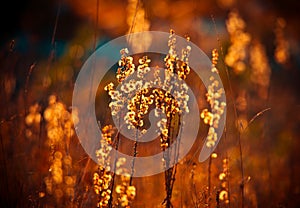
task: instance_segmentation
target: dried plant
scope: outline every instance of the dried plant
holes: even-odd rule
[[[178,1],[154,1],[130,0],[126,3],[118,1],[93,1],[92,8],[89,1],[75,1],[58,2],[56,14],[52,15],[52,31],[49,37],[40,36],[49,33],[36,27],[42,20],[35,23],[31,13],[23,12],[22,28],[31,27],[23,33],[16,30],[11,40],[1,42],[0,63],[1,67],[0,158],[1,175],[0,180],[0,199],[2,207],[144,207],[265,207],[295,207],[299,204],[298,155],[298,106],[297,83],[299,61],[296,57],[299,50],[296,23],[292,8],[288,14],[274,10],[271,5],[279,5],[275,2],[260,3],[257,11],[257,0],[247,4],[241,4],[234,0],[218,0],[214,2]],[[224,84],[228,96],[233,98],[228,101],[225,135],[206,163],[199,164],[194,156],[189,154],[177,164],[171,164],[177,158],[181,139],[186,136],[180,134],[184,125],[183,116],[190,111],[187,82],[199,92],[200,116],[205,125],[200,126],[197,139],[191,151],[207,136],[206,148],[217,146],[217,129],[224,115],[225,104],[220,101],[225,91],[212,75],[205,95],[205,88],[189,66],[190,42],[181,52],[177,49],[175,34],[172,30],[168,41],[169,53],[160,61],[164,68],[152,70],[158,58],[149,53],[137,57],[152,44],[150,35],[136,36],[131,33],[153,30],[163,30],[170,25],[178,31],[185,31],[195,37],[195,44],[208,51],[215,47],[215,36],[207,31],[210,26],[203,12],[218,5],[223,12],[213,8],[214,23],[217,31],[224,20],[228,34],[222,27],[220,37],[229,37],[219,44],[220,51],[213,50],[211,72],[223,76],[223,67],[228,78]],[[93,162],[85,152],[76,136],[74,126],[78,120],[76,109],[71,109],[70,104],[75,79],[85,59],[108,39],[124,33],[128,34],[129,51],[125,48],[120,51],[121,56],[115,79],[104,87],[110,97],[109,108],[117,129],[108,124],[102,128],[102,138],[99,142],[100,148],[95,153],[99,163],[105,164],[105,168]],[[137,157],[150,153],[140,142],[149,129],[148,114],[153,110],[157,119],[157,134],[155,150],[163,153],[162,162],[166,172],[149,177],[134,178]],[[80,24],[85,20],[82,15],[77,23],[84,27],[69,31],[73,39],[68,43],[68,34],[64,34],[65,21],[72,15],[73,3],[77,9],[78,16],[88,11],[88,24]],[[121,158],[112,161],[109,155],[113,147],[134,157],[131,161]],[[125,128],[134,133],[129,147],[120,143],[124,136],[119,132]],[[96,112],[101,114],[101,123],[109,124],[112,119],[102,116],[104,108]],[[167,151],[170,147],[176,151],[175,156]],[[100,106],[108,100],[105,96]],[[72,5],[65,10],[67,3]],[[49,45],[43,41],[49,39]],[[287,9],[291,2],[286,2]],[[101,91],[97,96],[104,96]]]
[[[286,26],[286,21],[282,18],[277,18],[276,25],[274,33],[275,33],[275,49],[274,56],[276,61],[281,64],[286,64],[289,59],[290,54],[289,49],[289,44],[285,36],[284,30]]]
[[[206,95],[207,102],[209,103],[211,110],[205,109],[201,112],[201,115],[200,115],[203,120],[205,124],[209,125],[209,127],[206,145],[208,147],[214,147],[218,137],[216,131],[214,130],[218,128],[218,125],[222,115],[223,117],[225,106],[226,108],[226,103],[219,100],[221,97],[225,92],[223,88],[219,87],[219,82],[212,76],[208,79],[210,79],[211,83],[208,87]],[[216,67],[218,59],[218,53],[216,49],[215,48],[212,52],[212,65],[211,72],[214,73],[219,73],[217,68]]]
[[[222,171],[219,175],[219,179],[221,184],[220,187],[220,191],[218,192],[217,199],[219,206],[217,207],[230,207],[229,184],[229,164],[229,160],[228,158],[224,158],[222,161]]]
[[[109,105],[112,115],[120,117],[119,112],[124,104],[128,104],[128,111],[124,117],[128,129],[136,129],[141,130],[143,134],[147,131],[144,123],[144,119],[148,112],[152,104],[155,108],[155,114],[158,118],[162,114],[166,114],[166,118],[162,118],[158,121],[157,125],[160,131],[160,135],[161,147],[164,152],[162,160],[164,161],[165,169],[165,183],[166,197],[163,203],[168,207],[172,207],[171,201],[172,193],[176,172],[176,164],[172,167],[170,155],[165,151],[174,141],[177,137],[181,123],[180,118],[182,114],[189,111],[187,103],[189,99],[187,92],[188,88],[185,83],[178,83],[177,80],[185,80],[190,71],[188,64],[188,59],[191,48],[192,47],[188,46],[182,50],[181,58],[179,58],[176,51],[176,40],[174,31],[171,30],[168,44],[169,46],[169,52],[164,60],[165,64],[165,80],[162,82],[159,75],[160,71],[155,71],[154,80],[148,81],[144,81],[144,76],[150,72],[149,63],[152,61],[146,56],[139,59],[139,65],[136,70],[138,80],[129,78],[135,71],[135,67],[132,57],[128,55],[128,49],[124,49],[120,50],[121,58],[116,76],[118,82],[122,84],[120,90],[114,89],[113,83],[106,85],[105,89],[111,97],[111,101]],[[137,148],[139,136],[140,135],[136,134],[133,150],[133,158],[137,156]],[[130,179],[130,185],[131,185],[134,168],[134,159],[133,159]],[[178,141],[175,147],[176,155],[174,159],[177,160],[179,148]],[[156,86],[160,87],[151,90],[151,86]],[[189,37],[186,41],[189,42]]]
[[[256,86],[257,84],[257,92],[259,96],[263,99],[266,99],[268,96],[268,92],[270,81],[271,71],[267,58],[266,53],[262,44],[256,41],[251,45],[250,50],[250,59],[251,75],[250,79]]]
[[[49,98],[48,106],[43,113],[44,118],[47,123],[46,127],[47,135],[47,139],[46,143],[49,148],[49,160],[50,166],[48,175],[44,179],[47,194],[54,197],[57,204],[63,203],[68,206],[73,203],[75,195],[75,191],[74,187],[76,182],[76,176],[72,174],[72,158],[69,152],[70,141],[74,134],[73,122],[78,120],[76,110],[71,113],[68,111],[63,103],[58,101],[55,95],[51,95]],[[32,113],[27,116],[27,123],[29,119]],[[37,118],[38,114],[35,114],[35,118]]]
[[[233,11],[229,13],[228,19],[226,22],[226,27],[229,34],[231,44],[228,49],[228,53],[227,53],[225,58],[225,62],[228,66],[232,68],[235,73],[240,73],[245,71],[246,69],[246,65],[245,60],[247,56],[247,48],[250,42],[251,38],[250,34],[244,31],[246,26],[246,24],[237,11]]]
[[[145,31],[149,31],[150,27],[150,22],[147,18],[146,15],[146,11],[143,7],[143,2],[140,0],[129,0],[127,7],[127,16],[126,21],[129,26],[129,29],[127,33],[128,35],[129,33],[128,40],[134,52],[135,51],[139,51],[147,49],[151,43],[151,36],[148,34],[144,34],[132,36],[129,34],[133,33],[136,33]],[[142,44],[140,40],[144,40]]]
[[[98,207],[112,207],[112,192],[113,186],[112,182],[113,176],[109,169],[110,162],[110,158],[109,154],[112,148],[112,138],[114,131],[111,125],[107,125],[109,126],[104,126],[102,129],[102,138],[100,141],[100,149],[96,150],[96,154],[98,161],[101,165],[99,165],[98,170],[94,173],[93,178],[94,191],[98,196],[97,208]],[[101,166],[104,165],[105,167]]]
[[[132,178],[130,172],[129,174],[129,170],[121,166],[126,162],[126,159],[124,158],[119,158],[116,164],[117,172],[117,174],[121,175],[121,184],[118,184],[115,189],[115,190],[117,194],[117,204],[116,202],[117,207],[127,208],[131,207],[132,202],[135,198],[136,194],[136,190],[135,186],[131,185],[131,180]]]

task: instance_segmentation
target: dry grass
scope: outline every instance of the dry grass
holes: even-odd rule
[[[207,3],[202,8],[197,2],[143,1],[139,0],[120,3],[106,3],[96,0],[93,9],[86,4],[83,8],[93,10],[95,22],[83,25],[60,53],[59,43],[60,23],[64,17],[64,5],[60,4],[53,18],[53,29],[48,38],[49,56],[36,59],[37,54],[22,54],[21,39],[7,40],[1,50],[0,65],[1,69],[0,156],[0,203],[5,207],[192,207],[297,207],[299,203],[299,143],[299,97],[298,93],[299,61],[296,53],[300,49],[290,41],[298,42],[288,34],[289,21],[281,17],[268,16],[273,26],[265,29],[267,42],[262,30],[254,31],[244,10],[237,7],[224,16],[208,21],[209,27],[217,29],[212,33],[208,31],[202,33],[192,25],[201,25],[201,30],[205,30],[205,18],[200,15],[204,8],[210,8],[216,4],[227,11],[236,2],[220,0],[213,4]],[[124,158],[114,161],[117,167],[113,172],[103,168],[90,159],[81,146],[74,129],[74,121],[78,120],[76,110],[71,108],[72,89],[77,75],[86,58],[103,42],[106,34],[110,39],[118,35],[152,29],[165,30],[171,27],[175,28],[179,35],[191,34],[187,39],[187,47],[182,50],[177,48],[172,30],[168,44],[170,50],[165,58],[152,54],[137,54],[131,57],[125,49],[121,51],[119,65],[111,69],[99,86],[96,102],[97,119],[103,124],[101,147],[96,153],[100,163],[108,163],[110,146],[134,157],[145,156],[166,150],[178,135],[182,114],[189,111],[185,86],[179,86],[180,92],[143,88],[149,84],[144,81],[127,86],[119,91],[115,87],[136,71],[141,81],[149,71],[149,67],[157,65],[165,69],[170,87],[175,78],[185,80],[197,95],[201,120],[198,138],[188,155],[174,167],[170,165],[171,156],[165,153],[162,159],[167,170],[162,173],[147,177],[137,178],[133,177],[135,161],[131,161],[131,169],[123,168]],[[149,126],[147,114],[154,108],[163,109],[167,117],[158,122],[160,136],[147,144],[139,143],[139,134],[135,135],[135,141],[130,142],[113,127],[111,115],[117,115],[126,121],[126,127],[140,129],[144,134]],[[224,88],[218,88],[218,84],[212,78],[210,87],[206,89],[201,81],[189,67],[189,40],[205,48],[206,52],[212,52],[212,72],[219,74],[223,81]],[[225,104],[217,101],[224,92],[227,97],[226,127],[218,146],[205,163],[198,163],[199,146],[215,147],[217,136],[214,129],[218,127],[220,117],[224,115]],[[110,4],[116,4],[113,14],[121,14],[116,18],[100,9]],[[128,101],[129,107],[127,115],[119,111]],[[101,17],[112,18],[112,29]],[[129,39],[133,47],[140,47],[136,40]],[[171,97],[174,92],[177,96],[178,102]],[[139,93],[126,99],[138,89]],[[154,81],[158,81],[159,76],[154,74]],[[186,139],[186,135],[180,135],[180,139]],[[208,134],[208,143],[203,142]],[[117,24],[124,25],[116,30]],[[222,31],[221,23],[227,32]],[[123,19],[122,14],[128,14]]]

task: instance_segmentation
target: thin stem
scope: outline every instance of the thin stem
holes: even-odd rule
[[[240,158],[240,162],[241,174],[242,180],[240,185],[242,201],[241,202],[241,207],[243,208],[244,206],[244,170],[243,166],[244,168],[243,161],[243,154],[242,150],[241,137],[239,132],[238,134],[239,150]]]
[[[24,104],[25,109],[24,111],[25,113],[23,114],[27,115],[28,111],[27,113],[28,105],[27,98],[28,92],[28,88],[29,82],[32,72],[35,67],[35,63],[33,63],[30,67],[28,71],[28,73],[26,77],[25,87],[24,92],[24,100],[25,106]]]
[[[177,164],[170,168],[170,154],[167,154],[164,150],[164,154],[163,154],[165,161],[167,170],[165,172],[165,183],[166,197],[163,202],[164,203],[166,204],[166,208],[170,208],[174,206],[172,205],[171,201],[173,188],[175,180],[175,176],[177,171]],[[168,139],[167,143],[170,145],[172,141],[171,142],[171,137],[172,139],[174,135],[172,134],[174,130],[174,129],[171,124],[172,122],[173,116],[172,112],[169,120],[168,118],[167,126],[168,130]],[[177,145],[180,145],[176,143],[175,146],[175,162],[178,157],[177,152]]]
[[[47,72],[47,74],[50,68],[51,63],[53,60],[55,56],[55,52],[56,48],[55,43],[55,39],[57,30],[58,22],[61,10],[61,6],[62,2],[60,1],[58,6],[56,15],[55,20],[53,31],[51,39],[51,46],[52,48],[50,54],[48,58]]]
[[[269,108],[267,108],[259,112],[252,117],[245,128],[244,127],[244,131],[249,127],[252,122],[254,122],[255,119],[262,115],[266,112],[272,109],[270,106]]]
[[[236,104],[233,93],[233,89],[231,84],[229,72],[228,68],[225,63],[223,57],[224,59],[224,53],[222,45],[221,45],[219,36],[217,30],[215,20],[213,15],[211,15],[212,20],[214,24],[214,28],[217,34],[217,40],[220,48],[221,54],[222,56],[220,57],[223,63],[224,63],[225,73],[226,71],[226,76],[229,87],[230,92],[233,105],[235,120],[236,122],[238,119],[238,115],[237,111]],[[239,129],[237,129],[238,135],[239,154],[240,160],[241,179],[241,183],[240,187],[241,191],[241,207],[244,208],[244,171],[243,156],[242,149],[241,134],[239,130]],[[237,127],[239,128],[239,126]]]
[[[164,157],[166,165],[167,170],[165,172],[165,182],[166,198],[165,197],[166,208],[168,208],[172,207],[171,200],[171,194],[172,190],[170,190],[171,186],[171,174],[172,168],[169,168],[170,164],[170,160],[169,155],[166,154],[166,152],[164,152]],[[168,128],[168,141],[167,141],[170,146],[170,125],[172,117],[171,115],[170,119],[167,124]]]
[[[89,99],[90,100],[92,95],[90,94],[92,94],[93,78],[95,66],[95,58],[93,58],[93,66],[92,70],[93,69],[91,73],[92,73],[90,78],[92,79],[90,81],[91,85],[90,83]],[[87,171],[87,169],[91,159],[89,157],[88,160],[84,169],[83,174],[81,178],[81,182],[83,180]],[[94,53],[96,49],[97,35],[96,28],[95,26],[95,31],[94,35],[95,33],[94,40],[94,49],[93,47]],[[98,0],[97,0],[96,11],[96,15],[97,15],[96,19],[96,23],[97,25],[98,15],[98,8],[99,4]],[[88,121],[86,122],[90,122],[89,121],[91,117],[92,116],[88,116]],[[58,20],[58,17],[57,18]]]
[[[58,22],[60,14],[61,8],[61,2],[60,0],[58,7],[56,15],[55,22],[52,35],[51,41],[51,45],[54,46],[55,42],[55,38],[57,30]]]
[[[208,170],[208,191],[207,202],[206,202],[208,207],[210,208],[211,196],[211,168],[212,162],[212,158],[210,155],[209,159]]]
[[[194,178],[195,172],[194,174],[195,169],[193,164],[193,168],[191,172],[191,181],[193,193],[192,197],[192,201],[194,205],[195,208],[198,208],[199,207],[198,200],[198,193],[196,185]],[[194,200],[194,196],[195,194],[195,198]]]
[[[81,177],[80,182],[84,181],[84,178],[86,173],[91,159],[90,158],[89,156],[85,166]]]
[[[109,197],[108,207],[111,208],[113,207],[113,191],[115,183],[115,179],[116,173],[115,175],[116,169],[117,157],[118,151],[116,151],[116,156],[114,162],[114,166],[113,166],[114,168],[112,176],[111,188],[110,199]],[[115,149],[118,150],[120,141],[120,132],[118,132],[116,136],[116,144]],[[120,122],[120,116],[119,118],[119,124]]]
[[[133,153],[133,158],[132,162],[131,173],[129,185],[131,186],[132,185],[132,181],[134,173],[135,157],[136,159],[137,153],[138,138],[139,136],[139,128],[137,125],[136,130],[136,132],[134,144]],[[139,113],[142,100],[142,95],[140,95],[139,99],[139,103],[137,111]],[[138,123],[139,125],[139,122]]]
[[[129,185],[131,186],[132,184],[133,177],[134,171],[135,159],[137,155],[137,151],[138,139],[138,126],[136,129],[136,134],[134,143],[133,152],[133,156],[131,169],[131,173]]]
[[[138,10],[140,2],[140,0],[138,0],[135,10],[134,19],[133,17],[132,23],[130,27],[130,29],[128,33],[129,35],[128,42],[131,43],[130,41],[131,37],[130,33],[131,34],[132,33],[135,23]]]

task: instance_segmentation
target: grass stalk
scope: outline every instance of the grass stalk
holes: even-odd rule
[[[229,87],[231,98],[233,104],[234,116],[235,121],[238,121],[238,114],[236,106],[236,102],[234,98],[234,94],[231,82],[228,68],[225,63],[224,57],[225,57],[223,49],[217,30],[215,19],[213,15],[211,15],[212,20],[214,25],[215,32],[217,33],[217,38],[218,44],[220,48],[221,53],[221,57],[220,58],[224,64],[225,71],[226,77]],[[241,207],[244,208],[244,172],[243,155],[243,151],[241,139],[241,134],[238,128],[237,130],[237,135],[239,154],[240,162],[241,182],[240,186],[241,202]],[[239,128],[239,127],[240,126],[236,127]]]

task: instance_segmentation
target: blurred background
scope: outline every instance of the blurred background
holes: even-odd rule
[[[133,32],[151,30],[169,32],[172,28],[180,37],[186,35],[210,57],[214,48],[219,50],[219,61],[218,66],[227,96],[227,117],[226,130],[217,148],[215,156],[202,164],[197,161],[198,156],[191,154],[179,165],[172,197],[173,207],[298,207],[300,200],[300,156],[298,148],[300,148],[300,55],[300,33],[299,20],[300,2],[295,0],[276,1],[266,0],[214,0],[208,1],[186,0],[115,0],[111,1],[97,0],[46,0],[42,1],[34,0],[21,1],[11,0],[1,7],[0,72],[0,108],[0,138],[1,142],[0,161],[0,203],[5,207],[96,207],[98,198],[93,189],[93,174],[97,169],[97,165],[88,158],[74,134],[62,142],[63,157],[70,156],[72,162],[63,163],[63,177],[71,176],[69,181],[64,177],[65,185],[58,185],[49,179],[49,169],[53,161],[49,159],[49,155],[58,158],[49,145],[49,123],[44,112],[50,107],[51,95],[55,96],[56,102],[62,102],[64,111],[71,112],[72,93],[76,77],[81,67],[90,55],[103,44],[117,37]],[[165,195],[163,173],[154,176],[134,179],[133,183],[136,188],[136,195],[131,207],[164,207],[162,203]],[[202,121],[198,142],[191,149],[198,153],[207,132],[207,127]],[[201,83],[191,80],[191,84],[199,88],[201,107],[208,106],[204,96],[206,92]],[[223,184],[222,172],[226,175],[226,185]]]

